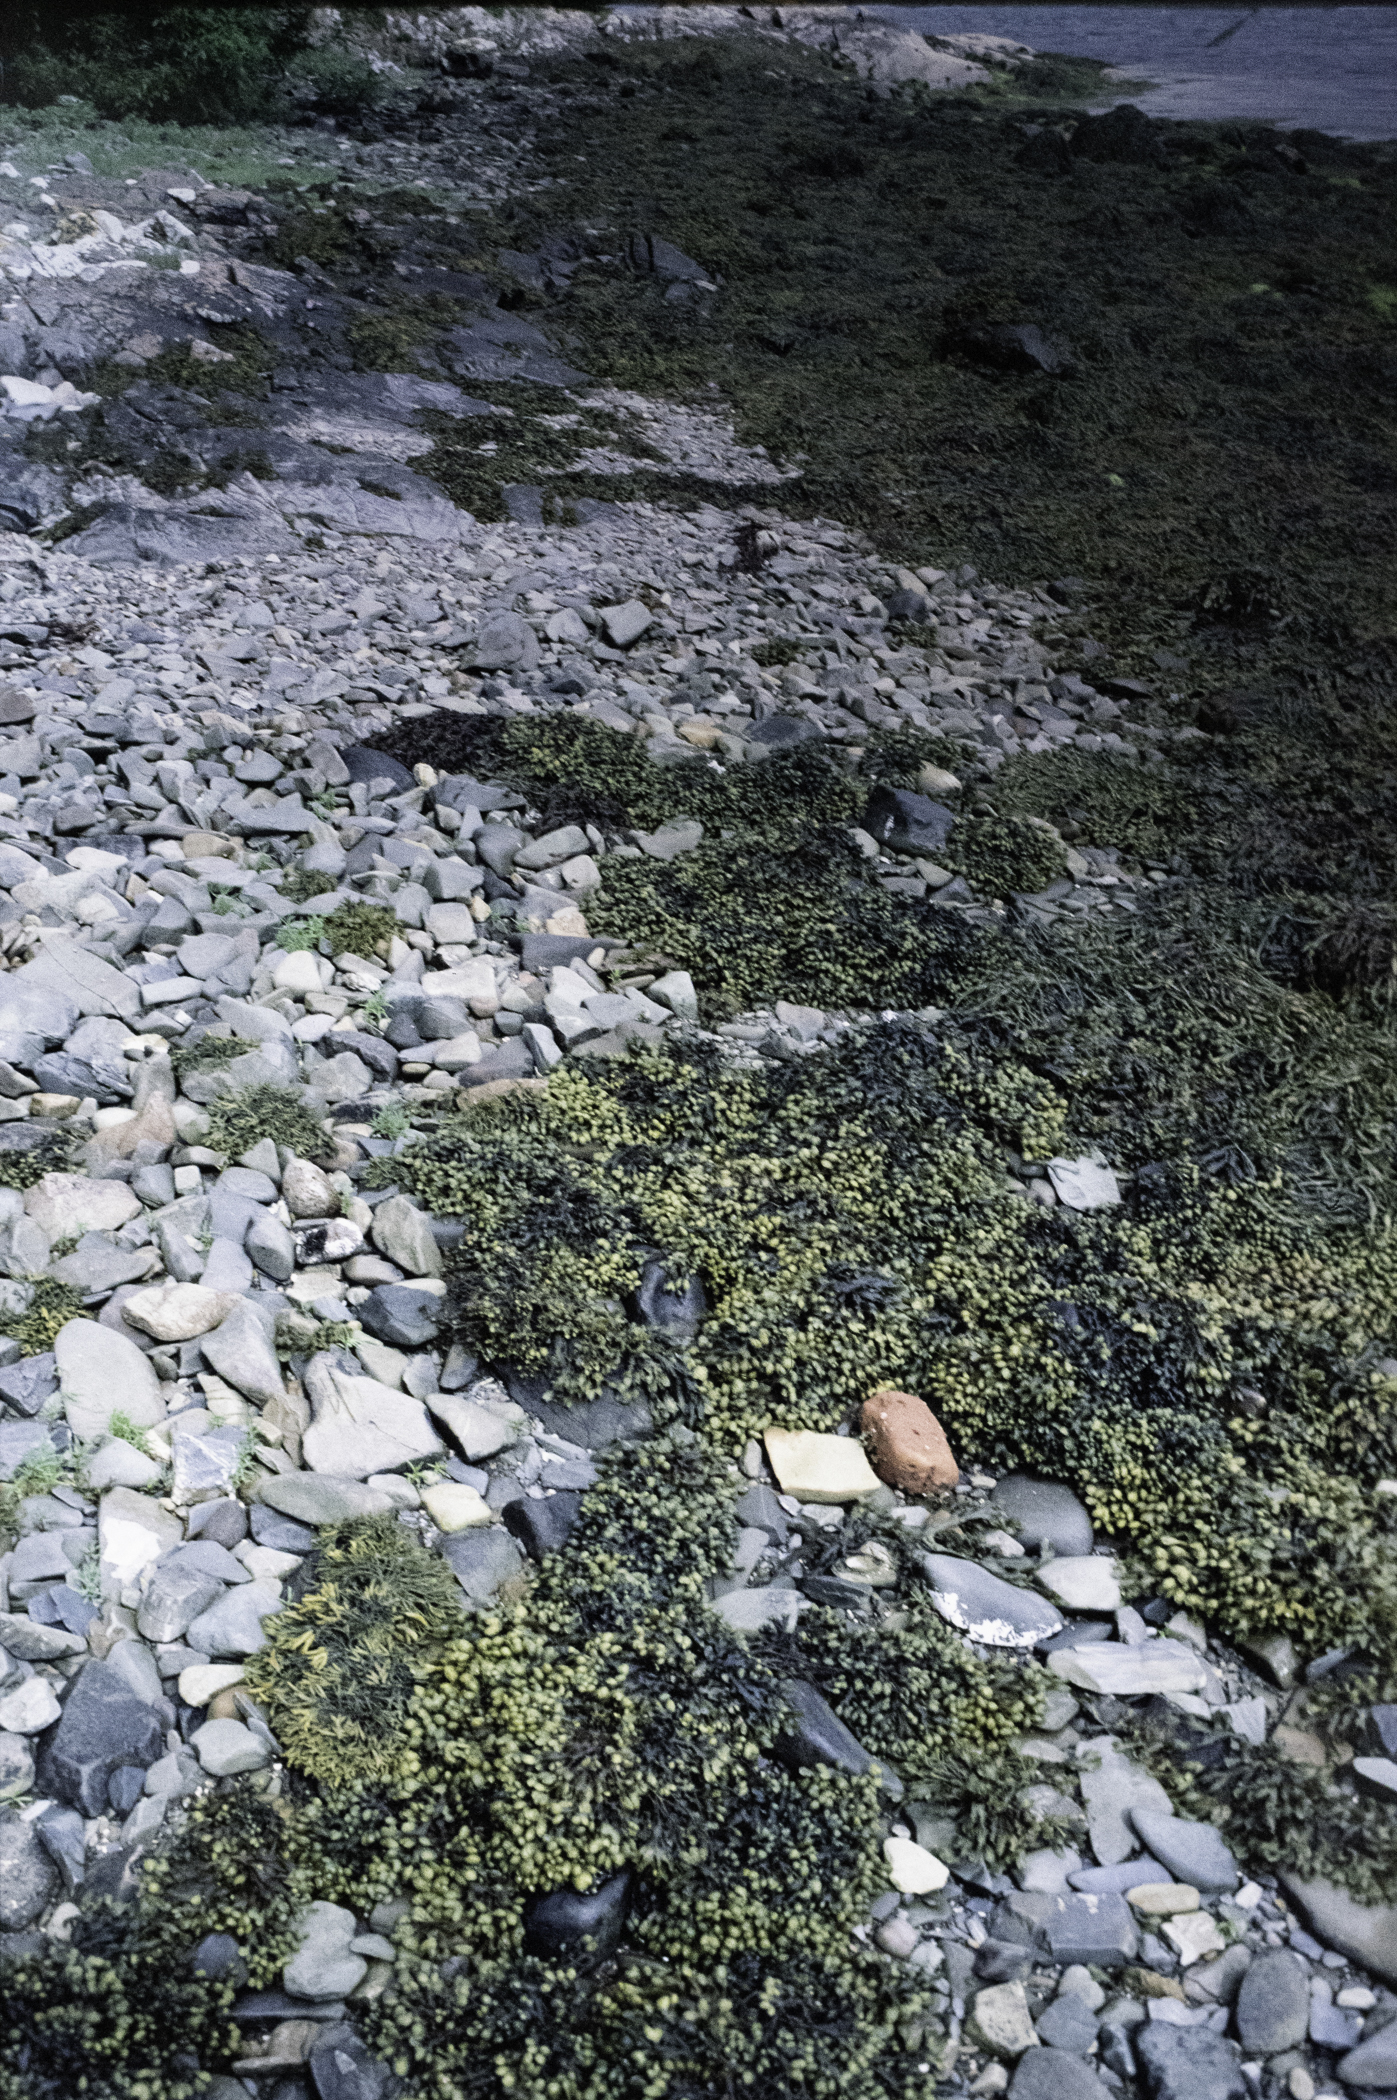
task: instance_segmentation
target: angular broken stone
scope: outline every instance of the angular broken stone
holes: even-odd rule
[[[933,1605],[945,1620],[983,1645],[1027,1649],[1063,1630],[1063,1620],[1051,1604],[1035,1593],[1018,1588],[987,1571],[979,1563],[939,1554],[926,1554],[921,1559],[933,1591]]]

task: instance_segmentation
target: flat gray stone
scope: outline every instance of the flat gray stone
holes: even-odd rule
[[[245,1396],[262,1404],[285,1397],[284,1381],[274,1347],[272,1321],[247,1300],[241,1300],[218,1327],[201,1338],[200,1349],[212,1368]]]
[[[277,1476],[260,1485],[261,1500],[272,1509],[302,1525],[318,1526],[348,1519],[385,1514],[397,1507],[390,1495],[355,1478],[325,1474],[300,1473]]]
[[[921,1561],[932,1587],[934,1607],[947,1622],[983,1645],[1026,1649],[1062,1630],[1064,1622],[1050,1602],[1032,1592],[1019,1589],[974,1562],[939,1554],[925,1554]]]
[[[1306,1880],[1282,1869],[1278,1877],[1287,1895],[1293,1898],[1316,1938],[1392,1984],[1397,1985],[1397,1903],[1373,1906],[1360,1904],[1346,1891],[1324,1879]]]
[[[1339,2078],[1347,2085],[1362,2089],[1392,2090],[1397,2087],[1397,2023],[1393,2023],[1362,2042],[1342,2057],[1336,2067]]]
[[[1089,1514],[1075,1493],[1065,1485],[1013,1473],[999,1480],[992,1500],[1017,1525],[1023,1544],[1032,1551],[1049,1544],[1055,1553],[1068,1556],[1091,1553],[1095,1537]]]
[[[22,1613],[0,1612],[0,1649],[19,1660],[33,1662],[52,1661],[87,1652],[87,1642],[82,1636],[70,1633],[60,1626],[45,1626]]]
[[[1172,1802],[1161,1784],[1126,1756],[1114,1738],[1100,1737],[1079,1747],[1079,1781],[1092,1848],[1098,1862],[1104,1867],[1128,1860],[1137,1847],[1137,1834],[1129,1820],[1132,1809],[1151,1810],[1168,1819],[1172,1814]],[[1125,1887],[1138,1885],[1129,1881]]]
[[[1113,1967],[1135,1958],[1139,1944],[1137,1928],[1123,1895],[1101,1894],[1017,1892],[1003,1900],[994,1914],[993,1935],[1047,1952],[1055,1963]]]
[[[734,1632],[757,1633],[768,1626],[779,1625],[789,1631],[794,1631],[804,1599],[797,1590],[769,1586],[753,1589],[745,1588],[731,1591],[713,1601],[711,1608]]]
[[[522,1429],[492,1410],[472,1400],[468,1395],[434,1392],[427,1395],[427,1405],[432,1415],[450,1435],[468,1462],[478,1463],[517,1443]]]
[[[1134,1697],[1173,1691],[1196,1692],[1207,1682],[1207,1667],[1195,1650],[1186,1643],[1159,1638],[1134,1646],[1110,1641],[1054,1650],[1048,1658],[1050,1670],[1074,1687],[1107,1696]]]
[[[1186,1820],[1148,1808],[1132,1808],[1129,1819],[1148,1851],[1167,1868],[1176,1882],[1194,1886],[1204,1893],[1232,1893],[1240,1883],[1235,1859],[1214,1825]]]
[[[1307,2037],[1310,2011],[1310,1979],[1307,1965],[1289,1949],[1261,1950],[1242,1981],[1236,2004],[1237,2030],[1246,2056],[1266,2058],[1297,2046]]]
[[[80,1441],[94,1441],[108,1433],[113,1415],[124,1414],[135,1428],[151,1428],[165,1420],[165,1409],[156,1373],[137,1343],[91,1320],[76,1319],[61,1328],[54,1344],[55,1367],[69,1427]]]
[[[362,1479],[374,1474],[391,1472],[441,1454],[443,1446],[422,1402],[407,1392],[397,1391],[371,1378],[350,1376],[338,1370],[328,1352],[313,1358],[304,1378],[315,1418],[302,1437],[302,1460],[312,1472]]]
[[[279,1583],[255,1580],[245,1586],[227,1590],[218,1601],[192,1621],[186,1631],[188,1645],[213,1659],[246,1656],[260,1651],[266,1645],[262,1621],[284,1608]]]

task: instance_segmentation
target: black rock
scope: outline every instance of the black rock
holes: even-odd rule
[[[865,1585],[844,1581],[832,1576],[811,1575],[802,1578],[800,1586],[804,1594],[811,1602],[827,1608],[853,1612],[860,1617],[870,1616],[873,1608],[873,1592]]]
[[[1049,336],[1035,323],[979,325],[962,330],[955,339],[955,345],[977,361],[1003,371],[1059,376],[1071,368],[1071,355],[1065,344]]]
[[[538,1418],[546,1431],[594,1452],[617,1442],[645,1438],[653,1431],[653,1417],[645,1402],[623,1402],[606,1389],[596,1400],[572,1406],[552,1401],[548,1379],[505,1368],[502,1373],[510,1398]]]
[[[370,784],[376,780],[388,779],[392,784],[392,792],[399,793],[412,789],[416,784],[410,771],[397,760],[368,746],[356,743],[341,747],[340,755],[348,771],[350,783]]]
[[[619,1942],[630,1903],[633,1875],[626,1867],[583,1896],[571,1890],[554,1891],[533,1899],[524,1909],[525,1951],[547,1959],[556,1959],[589,1950],[599,1957],[609,1954]]]
[[[670,1288],[665,1263],[654,1261],[645,1265],[635,1303],[640,1319],[646,1327],[664,1332],[677,1341],[690,1341],[697,1335],[708,1306],[701,1280],[690,1276],[681,1292]]]
[[[745,741],[771,751],[781,751],[791,749],[820,737],[821,733],[815,724],[802,718],[773,713],[761,721],[746,733]]]
[[[882,1791],[895,1799],[902,1796],[902,1783],[890,1769],[865,1750],[817,1690],[803,1680],[783,1680],[778,1688],[788,1713],[773,1744],[773,1756],[792,1769],[811,1768],[822,1765],[858,1775],[873,1771],[879,1775]]]
[[[1080,120],[1071,142],[1072,154],[1097,162],[1145,165],[1159,164],[1164,158],[1164,150],[1157,126],[1137,107],[1128,103],[1119,105],[1100,116]]]
[[[314,2041],[308,2059],[311,2083],[318,2100],[388,2100],[402,2085],[387,2064],[372,2056],[364,2043],[346,2023],[327,2027]]]
[[[480,781],[469,775],[442,775],[433,793],[435,801],[460,811],[475,807],[483,816],[504,809],[524,808],[524,798],[519,791],[500,781]],[[459,728],[458,717],[437,717],[448,721],[452,734]],[[432,718],[428,718],[423,727],[429,728]]]
[[[236,1939],[226,1933],[212,1933],[205,1936],[196,1946],[193,1957],[194,1972],[218,1980],[228,1979],[240,1988],[246,1982],[247,1970]]]
[[[42,1790],[79,1809],[90,1819],[105,1812],[108,1806],[107,1781],[120,1766],[148,1767],[163,1751],[161,1723],[155,1711],[132,1693],[125,1679],[108,1664],[94,1659],[85,1664],[70,1692],[62,1714],[39,1755],[38,1774]]]
[[[347,2009],[343,2001],[315,2001],[296,1998],[279,1989],[245,1992],[235,2001],[230,2017],[240,2025],[296,2019],[329,2023],[343,2023]]]
[[[0,1369],[0,1397],[20,1414],[29,1417],[36,1416],[57,1388],[55,1357],[51,1350]]]
[[[256,1544],[282,1551],[304,1555],[314,1549],[317,1541],[317,1533],[261,1503],[252,1503],[248,1512],[252,1537]]]
[[[399,1284],[377,1285],[357,1308],[360,1322],[370,1334],[391,1346],[418,1350],[436,1338],[444,1316],[443,1300],[435,1293]]]
[[[525,1496],[507,1505],[503,1514],[506,1527],[522,1544],[533,1559],[540,1560],[566,1543],[578,1519],[582,1497],[581,1492],[562,1490],[550,1496],[534,1499]]]
[[[953,811],[911,791],[879,786],[870,794],[864,817],[864,827],[878,843],[891,845],[895,850],[912,854],[923,853],[934,854],[944,848],[955,822]]]
[[[107,1797],[113,1812],[123,1818],[131,1813],[144,1793],[145,1773],[143,1767],[122,1764],[111,1773],[107,1782]]]
[[[383,1041],[396,1051],[406,1051],[419,1046],[424,1041],[418,1029],[414,1013],[409,1005],[401,1004],[394,1011],[385,1028]]]
[[[1184,2028],[1148,2022],[1137,2028],[1133,2045],[1152,2100],[1245,2100],[1249,2090],[1240,2068],[1234,2046],[1207,2028]]]

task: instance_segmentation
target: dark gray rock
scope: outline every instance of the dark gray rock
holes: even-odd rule
[[[1033,323],[978,325],[962,330],[955,340],[955,346],[977,361],[999,370],[1057,376],[1071,370],[1071,353],[1061,340],[1046,335],[1039,325]]]
[[[556,1890],[533,1899],[524,1907],[525,1950],[549,1960],[589,1951],[599,1958],[611,1952],[620,1940],[631,1899],[632,1877],[630,1868],[624,1868],[584,1895],[570,1890]]]
[[[1009,2100],[1107,2100],[1106,2088],[1079,2057],[1053,2048],[1030,2048],[1021,2056],[1009,2089]]]
[[[566,1490],[538,1499],[523,1497],[509,1503],[503,1513],[505,1525],[534,1560],[541,1560],[564,1545],[579,1519],[582,1493]]]
[[[1236,2007],[1237,2030],[1247,2056],[1267,2057],[1297,2046],[1307,2036],[1310,2008],[1309,1972],[1305,1963],[1287,1948],[1261,1951],[1242,1980]]]
[[[188,1512],[186,1527],[189,1540],[206,1539],[230,1550],[246,1538],[248,1531],[248,1510],[236,1498],[226,1497],[221,1499],[197,1505]],[[277,1524],[300,1530],[287,1519],[276,1517]]]
[[[70,1895],[83,1883],[85,1872],[85,1834],[83,1817],[75,1810],[52,1807],[39,1818],[36,1826],[40,1839],[58,1869],[66,1891]]]
[[[351,2027],[343,2023],[327,2027],[315,2040],[308,2059],[311,2082],[317,2100],[389,2100],[402,2086],[388,2065],[372,2055]]]
[[[757,723],[746,732],[745,741],[761,750],[772,752],[788,750],[820,738],[821,732],[815,724],[803,718],[773,713]]]
[[[58,1390],[54,1352],[47,1351],[0,1369],[0,1398],[20,1414],[31,1417],[38,1414],[45,1403]]]
[[[689,1277],[681,1291],[671,1288],[665,1263],[656,1261],[645,1264],[640,1287],[636,1294],[636,1308],[642,1323],[648,1328],[659,1330],[678,1342],[687,1342],[697,1335],[708,1307],[702,1283],[697,1277]]]
[[[54,1585],[29,1600],[28,1609],[31,1621],[50,1626],[59,1626],[71,1633],[85,1636],[89,1627],[100,1615],[97,1608],[66,1581]]]
[[[212,1933],[205,1936],[195,1947],[192,1964],[195,1973],[221,1980],[226,1978],[239,1986],[246,1982],[247,1971],[237,1941],[228,1933]]]
[[[0,1421],[0,1481],[8,1482],[13,1480],[17,1471],[26,1460],[42,1452],[55,1453],[47,1424],[37,1421]]]
[[[784,1544],[790,1530],[790,1521],[782,1507],[774,1490],[763,1483],[755,1483],[738,1498],[734,1506],[734,1513],[742,1525],[765,1531],[775,1543]]]
[[[388,1284],[375,1287],[357,1309],[360,1322],[371,1335],[395,1348],[420,1349],[437,1337],[444,1317],[444,1303],[439,1295],[407,1285]]]
[[[1214,1825],[1190,1821],[1137,1807],[1129,1811],[1130,1820],[1143,1844],[1169,1871],[1175,1881],[1194,1886],[1204,1893],[1232,1893],[1240,1883],[1235,1859]]]
[[[638,1440],[651,1434],[654,1420],[645,1402],[624,1402],[605,1390],[595,1401],[570,1406],[550,1400],[547,1380],[506,1369],[502,1375],[511,1399],[538,1418],[546,1431],[594,1452],[621,1441]]]
[[[973,1964],[974,1977],[988,1984],[1021,1981],[1028,1977],[1034,1965],[1034,1954],[1031,1948],[1016,1941],[988,1937],[976,1951]]]
[[[21,1819],[16,1810],[0,1810],[0,1930],[19,1932],[32,1925],[58,1894],[59,1875],[35,1825]]]
[[[1133,2045],[1151,2100],[1247,2100],[1249,2089],[1241,2072],[1234,2047],[1210,2029],[1147,2022],[1135,2030]]]
[[[891,846],[896,852],[934,854],[944,849],[956,820],[952,810],[912,791],[879,786],[870,794],[864,815],[864,827],[877,842]]]
[[[347,772],[349,782],[370,785],[375,779],[388,779],[392,784],[392,792],[399,793],[411,790],[415,785],[411,772],[399,761],[366,745],[355,743],[340,747],[340,759]]]
[[[443,1539],[442,1552],[464,1593],[468,1604],[477,1609],[488,1608],[503,1585],[517,1579],[525,1566],[525,1558],[516,1542],[503,1527],[499,1525],[456,1533]]]
[[[895,1774],[861,1745],[814,1686],[798,1679],[783,1680],[779,1688],[785,1710],[781,1730],[773,1744],[773,1756],[794,1770],[824,1765],[859,1776],[872,1770],[879,1775],[882,1791],[900,1799],[903,1789]]]
[[[154,1710],[131,1692],[127,1682],[109,1663],[93,1660],[86,1663],[69,1693],[62,1715],[40,1753],[38,1776],[44,1791],[81,1810],[89,1819],[104,1812],[108,1804],[107,1781],[120,1765],[138,1765],[146,1769],[164,1749],[160,1721]]]
[[[251,1505],[247,1513],[254,1543],[277,1550],[304,1555],[314,1548],[317,1542],[315,1530],[259,1502]]]
[[[107,1783],[107,1797],[114,1815],[123,1818],[130,1814],[144,1794],[145,1772],[141,1766],[121,1765],[110,1776]]]
[[[1077,1893],[1050,1894],[1016,1891],[1001,1902],[993,1915],[992,1928],[995,1936],[1046,1952],[1054,1962],[1114,1967],[1134,1958],[1138,1950],[1138,1935],[1129,1907],[1122,1896],[1108,1893],[1085,1895]]]
[[[1016,1648],[1030,1647],[1062,1630],[1063,1620],[1053,1605],[1036,1593],[1015,1587],[978,1563],[943,1554],[925,1554],[921,1559],[932,1588],[934,1605],[943,1618],[976,1641],[989,1645]]]
[[[1022,1542],[1031,1552],[1049,1544],[1058,1556],[1076,1556],[1092,1553],[1095,1533],[1087,1511],[1073,1491],[1064,1485],[1013,1473],[1001,1479],[994,1492],[994,1504],[1017,1526]]]

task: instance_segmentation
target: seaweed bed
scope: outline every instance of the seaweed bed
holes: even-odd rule
[[[1165,1598],[1238,1642],[1289,1634],[1301,1656],[1350,1651],[1309,1721],[1338,1743],[1358,1706],[1397,1688],[1397,1502],[1393,1386],[1397,1080],[1392,568],[1392,156],[1248,127],[1117,125],[1068,150],[1069,111],[875,94],[810,58],[698,46],[554,69],[574,108],[544,143],[567,178],[499,215],[514,248],[583,222],[663,233],[723,278],[712,304],[667,302],[652,278],[584,264],[559,312],[594,375],[652,391],[720,389],[746,437],[805,465],[782,501],[857,523],[904,559],[975,562],[1006,583],[1071,573],[1081,662],[1147,681],[1140,719],[1204,731],[1146,767],[1105,755],[1013,760],[969,801],[979,821],[1035,817],[1171,875],[1136,918],[1049,932],[1011,913],[994,929],[874,891],[849,851],[850,776],[809,751],[696,787],[599,728],[418,718],[389,740],[399,757],[508,776],[557,821],[702,815],[710,838],[680,865],[618,864],[593,923],[691,969],[710,1017],[765,998],[945,1012],[873,1022],[816,1060],[738,1073],[700,1045],[557,1075],[547,1091],[427,1126],[392,1172],[467,1229],[452,1278],[460,1340],[581,1400],[609,1385],[650,1404],[656,1436],[608,1458],[576,1531],[522,1599],[463,1626],[393,1524],[332,1531],[249,1676],[288,1752],[280,1799],[242,1783],[203,1800],[145,1894],[15,1973],[0,2093],[178,2100],[227,2052],[231,1980],[190,1976],[185,1952],[203,1933],[233,1932],[254,1984],[274,1981],[300,1903],[411,1898],[396,1991],[369,2010],[366,2033],[415,2094],[573,2100],[926,2095],[946,2039],[926,1985],[850,1939],[878,1886],[878,1781],[772,1762],[783,1679],[813,1681],[966,1855],[1003,1865],[1051,1835],[1021,1800],[1042,1673],[969,1654],[930,1611],[901,1530],[870,1509],[840,1535],[892,1557],[897,1609],[860,1628],[826,1608],[745,1644],[701,1608],[731,1549],[729,1460],[770,1420],[831,1428],[881,1381],[925,1394],[963,1457],[1071,1480],[1126,1559],[1133,1595]],[[1140,1733],[1183,1812],[1213,1815],[1246,1865],[1326,1872],[1372,1901],[1397,1877],[1392,1814],[1235,1737],[1203,1758]],[[527,1896],[628,1868],[636,1881],[624,1949],[563,1965],[525,1945]],[[1122,1175],[1120,1209],[1081,1217],[1007,1195],[1003,1172],[1098,1145]],[[625,1308],[654,1253],[704,1284],[709,1317],[686,1348],[642,1330]],[[1060,374],[987,370],[978,329],[1030,320],[1069,345]],[[910,779],[925,751],[871,741],[863,772]]]

